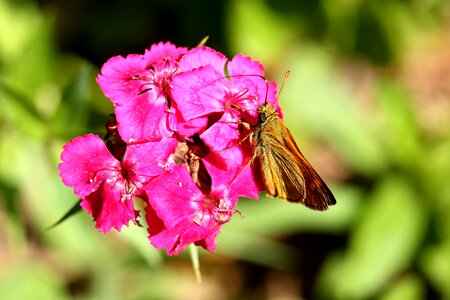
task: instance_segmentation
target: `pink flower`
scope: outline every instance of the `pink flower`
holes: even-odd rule
[[[202,161],[211,177],[211,189],[209,193],[202,192],[194,182],[187,169],[183,166],[179,166],[151,181],[145,187],[149,200],[149,204],[146,208],[146,218],[148,226],[149,238],[155,247],[166,249],[169,255],[177,254],[188,245],[192,243],[199,245],[212,252],[216,247],[216,238],[222,226],[229,221],[236,211],[235,207],[239,197],[258,198],[258,193],[262,188],[262,182],[249,165],[245,166],[250,157],[248,152],[237,147],[219,153],[210,153],[204,157]]]
[[[276,97],[276,84],[267,82],[264,78],[264,69],[260,63],[242,55],[236,55],[227,65],[229,77],[224,71],[226,57],[206,47],[198,47],[185,54],[179,64],[180,73],[174,76],[172,96],[185,120],[195,119],[213,113],[222,113],[221,117],[200,136],[213,151],[220,151],[237,144],[241,139],[239,129],[239,123],[243,120],[252,124],[256,124],[257,118],[256,108],[267,101],[278,108]],[[212,59],[204,60],[205,53]],[[194,65],[200,65],[194,69]]]
[[[260,191],[264,190],[262,179],[260,173],[251,165],[252,151],[247,147],[236,145],[237,146],[218,152],[212,152],[202,159],[204,165],[211,177],[213,186],[218,190],[228,190],[239,197],[258,199]]]
[[[169,255],[177,254],[191,243],[201,245],[210,251],[214,251],[216,244],[215,239],[222,226],[229,221],[235,212],[234,208],[238,199],[237,195],[231,194],[229,189],[220,190],[213,185],[212,192],[208,195],[203,194],[195,184],[184,166],[179,166],[170,173],[165,174],[148,183],[145,188],[149,196],[150,206],[146,207],[147,212],[146,217],[148,225],[149,239],[156,248],[165,248]]]
[[[76,195],[82,199],[81,206],[94,218],[97,228],[102,232],[107,232],[113,228],[120,231],[123,225],[128,226],[130,220],[138,225],[139,212],[134,207],[134,198],[138,197],[145,202],[145,216],[148,226],[149,239],[156,248],[165,249],[169,255],[177,254],[191,243],[201,246],[212,252],[216,247],[216,238],[223,225],[231,220],[239,197],[256,198],[264,188],[259,170],[252,166],[253,150],[248,140],[251,129],[241,123],[256,125],[258,120],[257,108],[267,102],[274,106],[282,116],[277,101],[276,84],[265,81],[263,64],[239,54],[230,61],[221,53],[208,47],[202,46],[188,50],[169,43],[159,43],[146,50],[144,54],[113,57],[103,65],[97,81],[104,93],[114,104],[114,114],[107,124],[107,134],[104,141],[92,134],[78,137],[66,144],[61,155],[60,175],[65,185],[73,187]]]
[[[223,106],[217,101],[214,88],[221,84],[217,80],[228,81],[224,74],[224,70],[227,59],[224,55],[208,47],[202,46],[193,49],[186,53],[180,61],[179,66],[179,72],[177,76],[174,76],[172,95],[181,113],[185,120],[189,120],[203,116],[213,112],[223,111]]]
[[[133,54],[126,57],[118,56],[112,58],[104,64],[98,77],[97,81],[106,96],[113,101],[119,132],[126,143],[137,142],[171,136],[175,128],[174,114],[170,92],[172,76],[177,72],[178,61],[187,50],[186,48],[178,48],[169,43],[160,43],[153,46],[142,55]]]
[[[112,227],[119,231],[123,225],[128,225],[129,221],[137,222],[138,212],[134,209],[133,200],[135,196],[145,196],[142,189],[148,181],[162,173],[171,152],[173,152],[177,144],[176,140],[168,139],[157,142],[150,142],[128,146],[122,162],[118,160],[110,153],[102,140],[94,134],[87,135],[75,138],[64,146],[64,150],[61,155],[62,162],[59,166],[60,175],[64,184],[74,188],[75,194],[82,199],[81,206],[91,214],[96,222],[96,227],[102,232],[108,232]]]

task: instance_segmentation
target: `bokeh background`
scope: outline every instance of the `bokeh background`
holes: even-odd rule
[[[326,0],[308,1],[268,0],[170,1],[0,0],[0,299],[389,299],[450,299],[450,2],[446,0],[394,0],[364,1]],[[132,226],[119,233],[99,234],[87,213],[80,212],[52,230],[46,230],[76,203],[77,199],[59,180],[57,168],[62,145],[77,135],[93,132],[104,135],[103,125],[113,108],[94,82],[99,68],[110,56],[141,52],[155,42],[170,41],[181,46],[193,47],[206,35],[211,36],[207,44],[231,56],[241,52],[263,62],[270,80],[281,82],[286,71],[292,71],[280,96],[286,123],[306,156],[327,182],[339,202],[327,212],[315,212],[298,205],[264,197],[259,200],[240,199],[238,208],[244,217],[237,215],[223,227],[215,254],[199,250],[203,284],[196,283],[188,252],[173,258],[149,246],[144,229]]]

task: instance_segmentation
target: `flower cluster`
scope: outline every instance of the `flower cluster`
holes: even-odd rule
[[[245,143],[246,128],[242,126],[242,121],[254,125],[257,121],[257,107],[267,101],[279,110],[276,97],[276,84],[265,81],[263,67],[260,63],[240,54],[229,60],[221,53],[205,46],[199,46],[190,50],[167,43],[154,44],[144,54],[113,57],[103,65],[97,81],[104,93],[114,104],[114,112],[106,127],[107,133],[104,139],[92,134],[77,137],[65,145],[61,156],[60,175],[64,184],[73,188],[76,195],[81,198],[81,205],[95,220],[96,228],[105,233],[113,228],[119,231],[131,221],[140,226],[138,219],[140,212],[135,207],[136,198],[143,201],[150,242],[157,248],[166,249],[169,255],[177,254],[192,242],[210,251],[214,251],[216,244],[215,239],[223,224],[227,223],[236,211],[235,207],[239,197],[258,198],[258,193],[264,189],[258,172],[249,167],[253,151],[249,142]]]

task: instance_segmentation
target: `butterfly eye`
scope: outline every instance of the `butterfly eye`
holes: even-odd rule
[[[258,116],[258,123],[261,124],[266,122],[267,118],[265,113],[259,113]]]

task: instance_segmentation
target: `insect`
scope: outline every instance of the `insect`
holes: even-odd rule
[[[330,190],[308,161],[303,156],[291,134],[284,124],[275,108],[270,103],[266,102],[257,108],[258,118],[258,123],[252,126],[253,131],[250,138],[254,146],[254,152],[252,162],[259,165],[268,194],[273,197],[277,196],[290,202],[301,203],[310,208],[316,210],[326,210],[330,205],[334,205],[336,202],[335,198]]]
[[[268,195],[281,198],[293,203],[301,203],[312,209],[321,211],[336,203],[335,198],[326,184],[302,154],[290,132],[286,127],[278,114],[277,110],[267,101],[269,87],[266,81],[266,94],[264,103],[258,106],[257,111],[258,120],[255,125],[250,125],[247,121],[241,119],[240,123],[246,128],[250,130],[250,134],[245,137],[241,142],[249,138],[253,147],[253,155],[246,167],[252,164],[260,169],[265,187]],[[243,74],[230,76],[230,78],[247,76],[258,77],[265,81],[264,77],[260,75]],[[235,103],[230,106],[241,111],[245,110]],[[289,71],[284,76],[282,87],[289,74]],[[240,95],[244,95],[249,90],[244,90]]]

